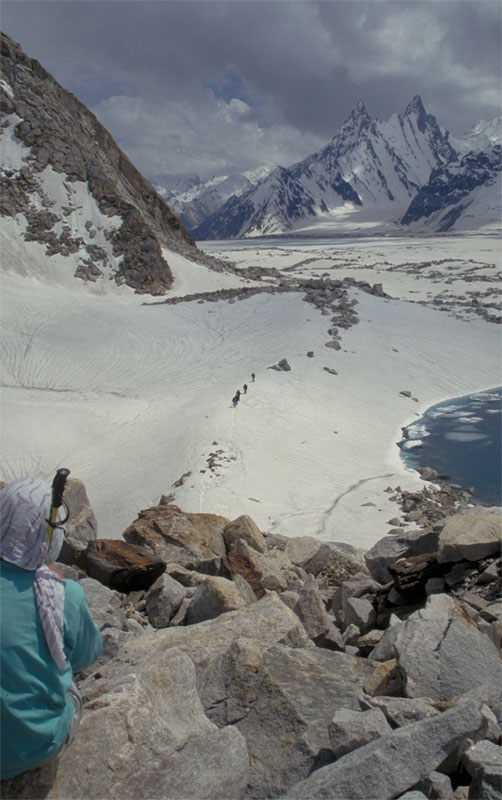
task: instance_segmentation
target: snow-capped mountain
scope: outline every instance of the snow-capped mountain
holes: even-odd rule
[[[461,137],[457,137],[450,135],[450,142],[460,157],[471,151],[474,152],[480,152],[496,145],[502,145],[502,116],[489,121],[481,120],[476,123],[471,130],[467,132]]]
[[[161,179],[156,186],[158,192],[169,204],[171,208],[179,217],[188,230],[193,230],[206,218],[217,211],[232,196],[238,197],[249,190],[272,171],[273,167],[265,165],[242,173],[234,173],[230,175],[214,176],[205,180],[198,177],[194,178]]]
[[[365,230],[369,232],[396,230],[399,226],[408,224],[407,210],[421,189],[428,184],[431,174],[446,170],[463,156],[475,148],[479,151],[490,148],[497,135],[497,123],[481,123],[466,137],[456,140],[458,148],[454,147],[447,132],[439,126],[434,116],[427,113],[419,96],[415,96],[402,115],[394,114],[386,121],[371,118],[361,100],[327,147],[286,169],[281,166],[239,198],[233,197],[190,232],[196,239],[237,238],[296,232],[301,233],[341,233]],[[465,163],[462,169],[468,171],[472,161]],[[486,184],[479,181],[476,185],[480,191]],[[430,219],[433,226],[438,221]]]
[[[72,274],[84,281],[114,280],[119,285],[126,284],[140,293],[162,294],[173,284],[172,272],[162,252],[162,247],[204,260],[183,226],[152,186],[137,170],[92,113],[7,36],[1,34],[2,68],[0,79],[0,143],[2,155],[0,213],[16,226],[16,231],[25,241],[38,242],[49,256],[64,257]]]
[[[501,218],[501,190],[502,146],[497,145],[489,147],[485,152],[470,151],[458,161],[432,171],[429,181],[422,187],[411,203],[400,223],[410,226],[415,230],[433,225],[435,232],[445,232],[452,229],[458,221],[457,229],[468,230],[478,226],[482,223],[486,225],[499,223]]]

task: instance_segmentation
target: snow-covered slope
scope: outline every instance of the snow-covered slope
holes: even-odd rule
[[[308,535],[368,548],[386,533],[395,511],[385,487],[419,488],[418,474],[404,469],[399,457],[400,428],[431,404],[445,398],[496,385],[500,380],[500,338],[498,326],[476,317],[469,322],[436,310],[429,295],[452,292],[450,263],[471,281],[458,286],[466,294],[491,286],[497,243],[484,239],[486,265],[476,261],[479,241],[440,238],[420,241],[362,240],[358,243],[262,249],[251,243],[237,251],[221,251],[244,268],[254,264],[284,270],[283,276],[353,275],[357,279],[382,281],[386,292],[419,299],[420,303],[391,300],[349,290],[360,323],[341,333],[342,350],[326,347],[331,319],[303,299],[302,292],[258,294],[245,300],[148,304],[128,286],[77,282],[68,273],[63,256],[46,257],[42,244],[16,236],[16,220],[6,219],[2,248],[1,443],[0,479],[7,480],[31,473],[51,480],[56,468],[64,465],[85,482],[98,522],[98,536],[118,538],[140,509],[156,503],[166,493],[185,510],[220,514],[231,519],[248,513],[263,530],[289,535]],[[173,252],[165,252],[175,275],[170,297],[248,284],[245,278],[208,270]],[[250,388],[235,409],[231,397],[246,382]],[[287,357],[291,372],[267,369]],[[419,402],[399,394],[408,389]]]
[[[360,101],[332,140],[326,147],[287,169],[278,167],[265,179],[238,198],[232,197],[220,208],[206,218],[192,233],[198,239],[245,237],[296,232],[309,235],[360,231],[385,232],[399,230],[399,220],[407,220],[406,212],[420,190],[427,185],[431,175],[443,170],[448,175],[448,167],[460,160],[447,132],[441,129],[434,116],[427,113],[419,96],[415,96],[402,115],[395,114],[387,121],[372,119]],[[491,123],[479,123],[465,138],[455,140],[462,156],[475,148],[479,151],[490,150],[500,133],[495,120]],[[489,192],[485,198],[477,198],[478,205],[488,207],[491,220],[497,213]],[[472,216],[463,220],[464,227],[476,227],[479,221]],[[427,223],[429,230],[440,230],[442,224],[431,218]],[[477,194],[484,194],[485,183],[477,182]]]
[[[480,120],[476,123],[471,130],[467,132],[461,137],[450,136],[450,141],[459,156],[463,156],[469,152],[480,152],[488,149],[496,145],[502,145],[502,116],[489,121]]]
[[[25,239],[43,243],[48,255],[60,255],[67,258],[67,267],[76,278],[89,281],[125,283],[141,293],[161,294],[172,284],[172,273],[162,254],[162,245],[196,258],[201,256],[183,226],[150,184],[136,169],[91,112],[52,78],[39,63],[30,58],[6,34],[1,34],[2,55],[0,89],[1,215],[15,219]]]

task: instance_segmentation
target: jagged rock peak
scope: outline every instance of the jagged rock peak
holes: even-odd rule
[[[425,130],[427,119],[427,115],[421,98],[419,95],[415,95],[412,100],[408,105],[405,112],[405,116],[409,116],[412,114],[416,114],[418,119],[417,120],[418,129],[423,133]]]
[[[361,114],[368,115],[367,112],[364,102],[360,99],[359,99],[356,104],[353,114],[358,113],[356,114]]]

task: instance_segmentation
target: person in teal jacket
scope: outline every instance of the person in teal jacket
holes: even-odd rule
[[[50,539],[47,533],[52,491],[45,482],[35,478],[23,478],[9,484],[0,490],[0,680],[1,686],[0,719],[1,724],[0,779],[4,781],[55,759],[70,745],[80,720],[82,701],[73,679],[73,674],[90,666],[100,654],[102,647],[100,630],[92,619],[82,586],[71,580],[64,580],[48,565],[56,560],[63,541],[63,526],[55,528]]]

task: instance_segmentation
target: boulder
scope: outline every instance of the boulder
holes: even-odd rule
[[[331,621],[328,615],[317,584],[314,578],[310,576],[299,591],[299,598],[294,610],[298,615],[308,635],[314,640],[325,632],[330,627]]]
[[[313,537],[285,537],[269,534],[266,538],[267,547],[271,552],[282,551],[288,560],[308,573],[316,576],[321,587],[331,590],[357,572],[367,573],[364,557],[364,551],[349,544],[332,542],[323,543]]]
[[[401,534],[379,540],[366,554],[365,559],[368,570],[374,579],[384,584],[393,579],[387,567],[400,558],[410,556],[414,556],[433,553],[437,550],[438,538],[439,534],[433,530],[424,532],[420,531],[406,531]]]
[[[438,549],[438,562],[454,562],[463,560],[478,561],[489,556],[500,554],[502,542],[502,518],[496,515],[479,513],[475,514],[458,514],[451,517],[447,520],[439,536]]]
[[[324,543],[310,559],[302,565],[305,571],[316,576],[321,587],[336,587],[344,580],[359,572],[366,572],[365,555],[363,550],[344,543]]]
[[[244,539],[233,541],[232,550],[227,559],[227,566],[231,575],[240,574],[247,580],[257,595],[263,595],[266,590],[281,592],[297,581],[298,575],[297,569],[285,556],[283,552],[277,551],[261,553],[249,545]]]
[[[83,481],[69,476],[65,484],[64,497],[64,502],[68,505],[69,517],[66,527],[66,535],[72,539],[85,545],[97,537],[97,523],[96,518],[90,504]]]
[[[349,597],[346,602],[344,608],[344,619],[346,625],[355,624],[359,629],[361,634],[367,633],[372,628],[376,621],[376,613],[371,603],[365,598]]]
[[[114,591],[106,587],[95,579],[89,578],[85,578],[79,582],[85,592],[92,617],[101,630],[108,627],[117,628],[123,630],[127,630],[127,617],[121,601]]]
[[[240,577],[249,585],[255,597],[259,599],[267,594],[267,590],[264,584],[264,577],[259,565],[255,563],[253,556],[249,556],[245,553],[231,552],[225,561],[225,567],[231,578],[235,582]]]
[[[381,657],[388,657],[389,651],[385,649],[386,641],[391,644],[391,651],[397,659],[405,677],[405,694],[409,697],[427,697],[437,700],[450,700],[469,691],[480,684],[492,687],[491,702],[498,704],[500,691],[498,687],[502,664],[498,653],[492,641],[480,632],[471,619],[459,611],[454,600],[449,595],[431,595],[428,599],[425,608],[413,613],[407,620],[388,629],[374,652]]]
[[[433,770],[430,775],[420,781],[416,786],[416,790],[423,792],[426,798],[431,798],[431,800],[451,800],[453,793],[453,789],[451,781],[448,776],[437,771]]]
[[[326,629],[322,633],[315,637],[314,641],[317,646],[331,650],[342,651],[345,649],[343,638],[341,631],[336,627],[334,623],[330,621]],[[281,598],[284,596],[281,593]]]
[[[89,577],[94,578],[109,587],[123,593],[148,589],[165,570],[166,566],[162,559],[148,551],[120,540],[97,539],[89,542],[83,555],[84,569]]]
[[[200,694],[202,702],[210,719],[220,726],[235,724],[247,741],[251,765],[248,797],[274,798],[332,756],[328,733],[328,725],[335,711],[340,708],[359,709],[359,696],[367,679],[373,674],[375,667],[366,660],[317,648],[292,648],[278,644],[270,647],[258,641],[242,637],[231,644],[211,665],[205,672]]]
[[[372,662],[375,671],[366,679],[364,686],[364,690],[367,695],[375,696],[382,695],[397,695],[402,696],[403,692],[403,687],[402,676],[397,662],[394,658],[384,662]]]
[[[381,710],[389,722],[394,727],[401,727],[430,717],[437,716],[440,712],[433,704],[433,702],[424,698],[410,698],[382,696],[364,697],[362,704],[363,708],[377,708]]]
[[[131,663],[137,663],[144,659],[156,657],[157,652],[163,652],[175,646],[190,656],[196,668],[198,680],[202,680],[205,671],[211,661],[228,648],[233,641],[240,637],[256,638],[268,646],[278,643],[283,643],[291,647],[314,647],[298,618],[280,599],[274,592],[252,604],[195,625],[163,628],[134,639],[124,644],[113,663],[116,676],[129,668]]]
[[[473,744],[463,753],[461,760],[468,773],[472,776],[472,782],[469,791],[469,797],[473,800],[498,800],[502,795],[502,748],[487,740],[483,740]]]
[[[293,537],[285,540],[283,549],[286,556],[292,563],[305,568],[305,566],[318,552],[323,545],[321,541],[312,537]]]
[[[379,629],[373,629],[358,638],[357,645],[363,656],[368,656],[371,651],[377,646],[384,634],[384,631]]]
[[[180,584],[168,574],[162,574],[150,588],[145,597],[146,605],[146,610],[149,622],[156,628],[162,628],[167,627],[180,607],[187,594],[187,589]]]
[[[378,708],[362,711],[343,708],[336,712],[328,727],[328,733],[335,760],[379,737],[388,733],[392,730],[383,712]]]
[[[132,800],[177,799],[228,798],[232,800],[243,797],[248,775],[249,762],[245,739],[233,725],[220,730],[206,718],[197,695],[194,666],[188,657],[174,648],[163,652],[157,650],[115,677],[112,664],[100,678],[91,677],[80,686],[85,704],[76,742],[61,756],[57,782],[47,798],[71,798]],[[88,698],[87,683],[91,684],[93,699]]]
[[[345,621],[345,605],[350,597],[358,598],[367,593],[371,592],[375,592],[380,588],[380,584],[368,575],[361,573],[357,573],[340,584],[336,590],[331,602],[331,608],[340,624],[345,627],[351,623]]]
[[[243,540],[251,547],[262,554],[266,549],[265,539],[258,527],[250,517],[246,515],[242,515],[225,527],[223,531],[223,537],[226,545],[229,552],[232,552],[235,541]]]
[[[463,700],[454,707],[435,717],[417,722],[395,730],[344,756],[334,763],[320,768],[288,792],[286,797],[314,800],[321,798],[332,800],[373,800],[377,798],[394,798],[415,786],[422,778],[430,774],[460,742],[475,734],[481,723],[480,704],[473,700]]]
[[[226,549],[223,533],[224,528],[229,524],[229,520],[223,517],[209,514],[183,513],[176,505],[154,506],[140,512],[138,519],[129,526],[123,534],[125,541],[139,546],[157,554],[166,563],[175,563],[202,573],[214,575],[221,573],[222,561],[226,554]]]
[[[186,622],[190,625],[215,618],[222,614],[244,607],[248,603],[233,582],[221,577],[207,576],[196,589],[187,611]]]

